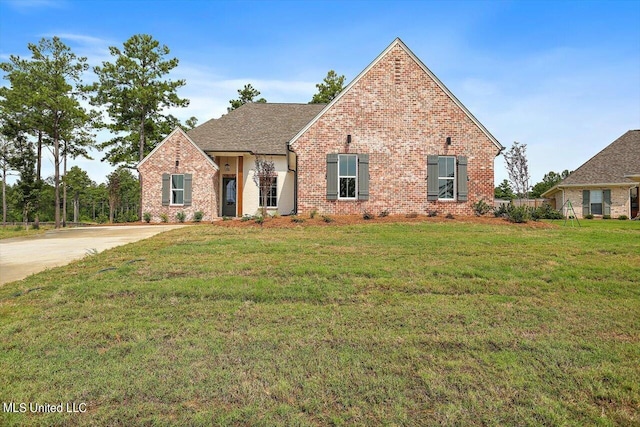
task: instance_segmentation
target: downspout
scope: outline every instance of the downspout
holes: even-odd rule
[[[297,216],[298,210],[298,172],[297,174],[298,163],[297,154],[296,159],[295,169],[291,169],[290,162],[290,153],[296,154],[295,153],[290,146],[287,142],[287,149],[288,153],[287,158],[287,167],[289,171],[294,173],[294,207],[292,213]]]

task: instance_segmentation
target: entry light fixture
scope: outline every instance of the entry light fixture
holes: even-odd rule
[[[346,143],[349,144],[351,143],[351,135],[349,134],[348,133]]]
[[[225,172],[229,172],[230,170],[230,164],[228,163],[227,162],[224,166]]]
[[[451,145],[452,143],[451,137],[447,137],[446,139],[446,143],[447,145]]]

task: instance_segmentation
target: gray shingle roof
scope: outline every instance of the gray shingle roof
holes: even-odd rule
[[[640,130],[630,130],[609,145],[577,169],[561,182],[557,185],[560,187],[567,185],[575,185],[626,183],[632,184],[634,181],[624,176],[633,175],[640,175]]]
[[[326,104],[289,104],[267,103],[248,103],[217,119],[210,120],[188,132],[189,137],[204,151],[231,152],[250,152],[256,154],[262,154],[283,155],[287,154],[287,143],[309,122],[324,108]]]

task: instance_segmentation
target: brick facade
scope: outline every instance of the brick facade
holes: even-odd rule
[[[185,212],[187,222],[192,220],[195,212],[200,211],[204,213],[203,220],[211,220],[218,216],[218,172],[211,160],[178,128],[162,142],[138,167],[142,180],[142,211],[150,213],[152,217],[151,222],[161,222],[160,215],[166,214],[169,222],[177,222],[176,216],[177,212]],[[176,205],[162,206],[162,174],[192,174],[192,202],[190,206]]]
[[[600,188],[591,187],[587,188],[567,188],[557,194],[560,200],[556,199],[556,205],[559,210],[568,199],[571,202],[577,218],[583,219],[583,190],[611,190],[611,196],[610,214],[611,218],[617,218],[622,215],[631,218],[630,199],[630,191],[629,187],[604,187]],[[572,215],[565,206],[564,215]],[[564,197],[564,201],[561,201],[562,197]],[[601,217],[601,215],[596,215],[596,217]]]
[[[500,149],[469,116],[437,83],[402,45],[396,43],[351,85],[305,132],[292,142],[291,147],[296,152],[298,163],[298,212],[303,213],[316,209],[320,212],[334,214],[360,214],[364,211],[377,214],[385,210],[395,214],[435,211],[439,214],[472,215],[472,204],[482,199],[491,204],[494,191],[494,159]],[[369,154],[369,201],[326,200],[326,157],[328,153]],[[468,198],[467,202],[451,201],[427,201],[427,155],[452,156],[466,156],[468,160]],[[347,135],[351,135],[351,142],[347,145]],[[450,145],[446,143],[448,136],[452,140]]]

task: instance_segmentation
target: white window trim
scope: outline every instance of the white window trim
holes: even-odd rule
[[[170,206],[184,206],[184,174],[170,174]],[[182,176],[182,188],[174,188],[173,183],[173,177],[175,176]],[[182,198],[183,202],[181,203],[174,203],[174,191],[181,191],[182,193]]]
[[[278,192],[278,177],[276,176],[272,185],[275,184],[276,196],[276,205],[274,206],[267,206],[267,209],[278,209],[278,199],[279,201]],[[262,202],[262,198],[260,193],[262,189],[258,188],[258,206],[263,209]],[[267,199],[268,201],[268,196]]]
[[[441,177],[440,167],[438,170],[438,191],[440,194],[440,186],[439,182],[441,179],[446,180],[451,180],[453,183],[453,198],[442,198],[438,194],[438,200],[448,202],[455,202],[457,199],[457,156],[438,156],[438,160],[441,158],[449,158],[453,159],[453,173],[454,173],[453,177]]]
[[[337,167],[338,171],[338,200],[347,200],[351,201],[354,200],[358,200],[358,158],[357,154],[348,154],[338,154],[338,163]],[[355,157],[355,175],[340,175],[340,159],[342,156]],[[341,178],[355,178],[355,192],[354,197],[340,197],[341,182]]]

